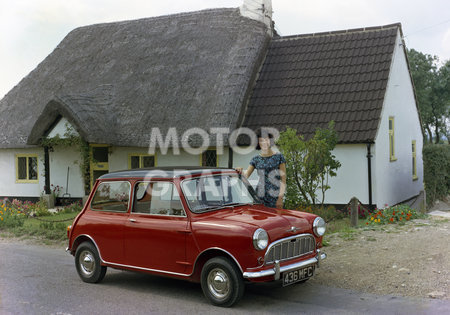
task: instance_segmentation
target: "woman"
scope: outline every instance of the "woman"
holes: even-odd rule
[[[258,138],[258,142],[256,149],[261,151],[260,153],[252,158],[246,171],[243,171],[243,168],[236,168],[237,171],[248,179],[256,168],[259,178],[259,179],[256,191],[266,207],[270,207],[283,208],[283,199],[286,187],[286,162],[284,157],[281,153],[277,153],[272,150],[273,142],[273,135],[269,134],[262,134],[260,128],[256,132]]]

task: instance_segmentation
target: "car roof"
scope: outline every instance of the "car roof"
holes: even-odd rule
[[[171,178],[198,175],[205,173],[209,174],[214,173],[231,172],[235,171],[234,169],[217,167],[209,167],[187,166],[176,166],[171,167],[157,167],[136,169],[119,171],[113,172],[103,175],[98,179],[103,180],[103,179],[122,178],[147,178],[151,177],[158,178]]]

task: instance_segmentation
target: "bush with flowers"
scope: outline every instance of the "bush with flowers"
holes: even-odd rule
[[[422,215],[417,212],[416,210],[411,208],[407,205],[401,205],[396,206],[388,207],[384,209],[376,209],[366,220],[365,225],[381,225],[398,223],[399,224],[404,224],[409,221],[415,219],[420,218]]]
[[[1,228],[12,227],[18,227],[23,226],[24,223],[27,216],[25,213],[18,208],[12,203],[7,200],[4,200],[0,205],[0,230]]]

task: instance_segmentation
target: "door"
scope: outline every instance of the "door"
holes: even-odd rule
[[[91,145],[90,148],[91,152],[90,173],[90,178],[91,190],[97,178],[109,172],[109,145]]]
[[[129,216],[128,212],[131,188],[131,184],[127,181],[104,181],[98,185],[94,197],[93,197],[88,209],[81,218],[84,222],[83,224],[85,233],[93,238],[97,245],[102,259],[107,262],[111,263],[122,264],[125,262],[124,248],[124,227]]]
[[[181,203],[177,189],[172,182],[164,181],[155,181],[151,182],[137,182],[134,189],[134,201],[132,210],[125,228],[125,254],[127,261],[127,265],[148,269],[173,273],[185,273],[186,267],[191,265],[186,262],[186,235],[190,233],[188,226],[188,219]]]

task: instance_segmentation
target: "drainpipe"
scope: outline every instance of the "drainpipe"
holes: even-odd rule
[[[371,153],[371,144],[369,143],[367,143],[367,153],[368,171],[368,184],[369,202],[369,206],[372,210],[372,177],[371,162],[371,158],[373,157]]]
[[[46,146],[44,148],[44,159],[45,177],[45,194],[49,195],[50,193],[50,171],[49,152],[49,148],[50,147]]]
[[[229,146],[228,153],[229,157],[228,155],[228,168],[233,168],[233,150],[231,146]]]

